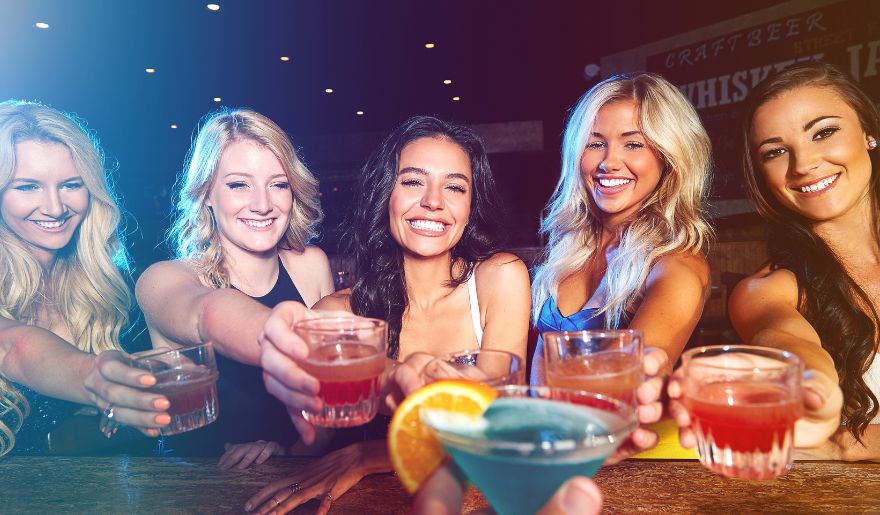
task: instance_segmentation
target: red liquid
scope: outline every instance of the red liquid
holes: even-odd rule
[[[213,407],[216,403],[217,392],[216,387],[217,372],[204,368],[197,368],[193,369],[173,369],[154,374],[157,380],[157,384],[147,390],[164,396],[170,401],[170,407],[167,411],[172,418],[183,415],[187,415],[198,410],[205,410],[209,404]]]
[[[787,435],[791,438],[795,421],[801,414],[800,399],[780,386],[769,384],[741,382],[720,382],[701,385],[697,396],[686,397],[685,401],[695,429],[705,439],[712,439],[717,448],[729,448],[735,452],[770,452],[775,439],[777,447],[781,447]]]
[[[372,346],[353,343],[339,343],[325,346],[312,350],[307,360],[301,364],[304,370],[319,380],[320,384],[319,397],[329,406],[356,404],[378,396],[380,385],[380,377],[385,368],[384,356]]]
[[[624,352],[613,351],[552,362],[549,366],[547,372],[547,384],[551,386],[581,390],[606,395],[631,404],[635,404],[635,393],[642,380],[642,372],[638,357]]]

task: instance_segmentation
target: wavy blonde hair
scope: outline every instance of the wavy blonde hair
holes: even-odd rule
[[[178,258],[192,260],[201,279],[216,288],[229,286],[229,276],[224,263],[225,258],[211,209],[205,203],[214,181],[214,175],[222,153],[230,143],[240,140],[251,140],[270,150],[280,162],[289,182],[293,199],[293,205],[288,227],[278,247],[303,252],[310,240],[317,235],[317,228],[323,218],[318,193],[318,181],[300,160],[287,134],[270,119],[254,111],[246,109],[222,109],[205,117],[189,151],[184,171],[178,183],[177,215],[169,232],[168,239]]]
[[[605,313],[606,327],[618,327],[631,306],[636,302],[653,264],[664,255],[705,252],[712,237],[712,229],[706,220],[705,203],[711,176],[711,142],[694,108],[676,88],[660,76],[649,73],[634,73],[615,76],[600,82],[584,94],[570,112],[563,140],[561,176],[548,205],[548,212],[541,226],[541,233],[548,241],[541,264],[537,267],[533,287],[533,315],[535,320],[548,296],[555,296],[560,282],[583,268],[600,248],[602,229],[602,213],[592,200],[580,170],[581,158],[599,110],[606,105],[622,101],[634,101],[638,107],[639,128],[651,147],[663,160],[663,171],[659,185],[629,221],[620,227],[618,252],[608,262],[605,277],[609,298],[599,312]]]
[[[0,218],[0,316],[30,325],[36,325],[40,304],[46,300],[47,289],[73,338],[72,344],[82,351],[96,354],[104,350],[121,348],[118,342],[120,333],[127,324],[132,301],[131,292],[122,273],[129,271],[129,260],[118,231],[121,215],[112,187],[105,173],[103,152],[96,137],[77,118],[37,103],[11,100],[0,103],[0,191],[4,190],[14,177],[16,165],[15,144],[26,141],[59,144],[67,148],[89,194],[89,206],[71,241],[58,252],[50,270],[44,271],[25,243]],[[26,399],[6,381],[0,378],[0,419],[12,414],[15,420],[11,426],[0,421],[0,456],[9,451],[14,444],[14,434],[20,427],[29,410]]]
[[[29,405],[23,395],[16,390],[6,381],[0,376],[0,457],[8,453],[14,447],[15,439],[15,435],[22,426],[24,419],[29,415]]]

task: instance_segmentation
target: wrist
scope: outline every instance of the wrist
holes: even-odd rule
[[[387,451],[387,444],[385,440],[372,440],[356,444],[360,454],[359,467],[364,475],[389,472],[393,469]]]

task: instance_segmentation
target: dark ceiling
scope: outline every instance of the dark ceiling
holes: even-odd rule
[[[208,10],[206,1],[182,0],[103,1],[0,0],[0,98],[36,99],[83,116],[101,138],[110,156],[118,162],[119,183],[127,205],[141,224],[144,234],[134,237],[153,247],[163,227],[167,196],[199,118],[219,105],[249,106],[270,116],[289,132],[318,176],[334,156],[309,153],[313,140],[343,133],[386,131],[413,113],[431,114],[466,123],[543,120],[546,152],[536,163],[547,168],[528,205],[541,208],[555,181],[558,145],[566,108],[590,85],[582,75],[583,66],[606,55],[747,13],[780,2],[747,0],[731,2],[681,1],[575,1],[473,0],[467,1],[217,0],[219,11]],[[49,29],[35,29],[35,22],[48,22]]]

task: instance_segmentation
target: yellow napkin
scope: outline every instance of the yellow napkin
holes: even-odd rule
[[[696,449],[685,449],[680,445],[678,435],[678,428],[675,422],[671,419],[664,419],[648,427],[659,435],[659,440],[656,447],[642,452],[633,456],[633,458],[646,459],[697,459]]]

